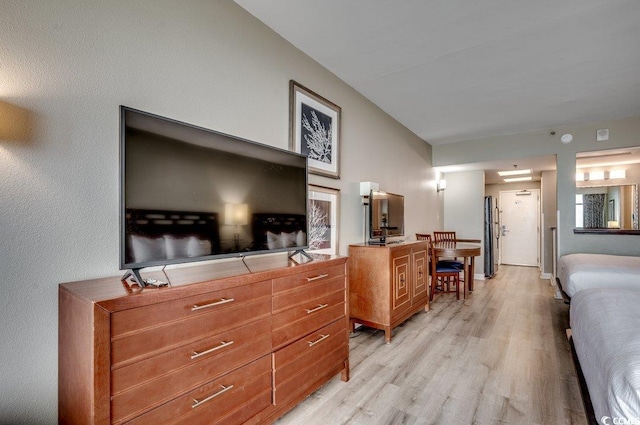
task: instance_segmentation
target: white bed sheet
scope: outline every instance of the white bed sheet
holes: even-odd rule
[[[580,290],[591,288],[617,288],[640,289],[640,257],[600,254],[575,253],[562,256],[558,263],[558,277],[564,291],[569,297],[573,297]]]
[[[582,290],[572,298],[570,309],[570,318],[573,341],[587,385],[597,420],[601,423],[640,423],[640,290],[598,288]],[[614,422],[614,418],[624,418],[630,422]],[[612,419],[603,422],[605,416]]]

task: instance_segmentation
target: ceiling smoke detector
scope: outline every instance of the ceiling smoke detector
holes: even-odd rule
[[[572,142],[573,138],[572,134],[566,133],[561,136],[561,143],[566,144]]]

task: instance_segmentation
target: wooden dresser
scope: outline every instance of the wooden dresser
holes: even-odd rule
[[[392,329],[423,308],[429,310],[428,287],[428,245],[426,241],[416,241],[385,245],[350,245],[349,250],[349,313],[352,327],[359,323],[385,331],[385,339],[388,344],[391,340]]]
[[[171,282],[171,287],[155,289],[126,285],[117,277],[61,284],[59,288],[59,424],[254,424],[271,423],[341,371],[343,382],[349,379],[348,350],[349,323],[348,318],[346,258],[318,256],[318,260],[301,265],[290,262],[284,254],[245,258],[251,272],[237,259],[173,269],[144,276]]]

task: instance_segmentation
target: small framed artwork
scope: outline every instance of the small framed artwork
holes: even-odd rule
[[[309,185],[308,193],[308,237],[309,251],[322,254],[338,255],[339,246],[338,242],[339,228],[339,199],[340,191],[336,189],[313,185]]]
[[[338,179],[339,175],[340,143],[340,132],[341,108],[291,79],[290,84],[290,149],[307,156],[309,165],[309,172],[315,174]]]

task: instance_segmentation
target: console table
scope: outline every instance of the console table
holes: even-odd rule
[[[349,289],[350,305],[349,314],[351,318],[352,328],[358,323],[385,331],[385,341],[390,344],[392,336],[392,329],[397,326],[422,309],[429,310],[428,285],[429,274],[428,267],[428,244],[425,240],[381,245],[349,245]]]
[[[346,278],[346,258],[322,256],[307,264],[297,265],[281,254],[245,258],[251,272],[237,259],[170,269],[143,277],[170,281],[170,287],[155,289],[131,286],[116,277],[61,284],[59,288],[59,424],[154,424],[165,423],[198,424],[271,423],[340,372],[344,382],[349,379],[348,346],[349,329]]]

